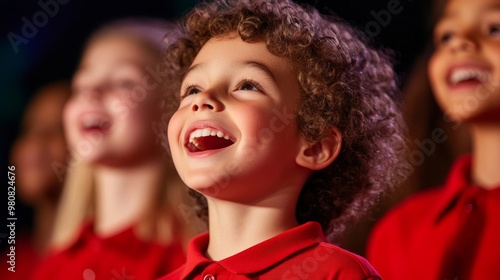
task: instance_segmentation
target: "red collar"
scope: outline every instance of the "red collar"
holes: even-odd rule
[[[322,232],[321,225],[315,222],[308,222],[271,238],[223,260],[218,261],[217,263],[232,273],[245,274],[255,273],[263,270],[283,261],[290,256],[298,252],[314,246],[322,242],[327,242]],[[195,271],[198,267],[204,267],[214,262],[203,255],[208,247],[209,237],[209,233],[204,233],[193,238],[188,245],[187,254],[187,261],[182,273],[182,279],[189,279],[189,275]]]
[[[500,194],[500,187],[491,190],[487,190],[472,184],[470,180],[470,176],[472,163],[472,155],[464,155],[456,160],[451,169],[446,182],[443,187],[444,188],[442,198],[436,203],[436,219],[439,220],[461,200],[466,200],[482,193],[493,192]]]
[[[128,254],[132,253],[138,255],[142,254],[147,252],[151,245],[158,245],[141,239],[135,234],[133,226],[128,227],[116,233],[109,236],[103,237],[96,235],[93,222],[86,222],[83,226],[77,239],[67,248],[71,251],[86,247],[86,246],[104,248],[108,248],[114,251],[121,252]]]

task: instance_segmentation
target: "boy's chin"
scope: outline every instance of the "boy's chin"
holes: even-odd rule
[[[185,181],[186,184],[190,189],[195,191],[201,194],[206,197],[212,197],[216,198],[219,197],[224,190],[226,186],[227,185],[220,182],[213,182],[210,184],[206,184],[209,182],[205,181],[201,182],[197,182],[192,180],[189,180]]]

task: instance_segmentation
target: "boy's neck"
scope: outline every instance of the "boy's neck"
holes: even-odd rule
[[[164,165],[162,160],[153,160],[137,166],[126,168],[121,167],[117,168],[99,167],[96,171],[96,199],[95,230],[98,235],[103,236],[109,236],[145,218],[144,216],[153,204],[153,200],[163,177]]]
[[[208,258],[216,261],[227,258],[294,227],[298,225],[295,215],[296,202],[298,197],[297,191],[293,190],[284,190],[282,193],[266,199],[267,200],[252,205],[220,200],[212,198],[208,198],[209,215],[209,225],[210,239],[206,254]]]
[[[473,142],[473,163],[471,173],[471,182],[486,189],[491,189],[500,186],[500,125],[497,123],[483,123],[472,125],[471,130]]]

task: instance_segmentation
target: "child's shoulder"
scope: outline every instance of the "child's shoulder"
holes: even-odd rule
[[[440,186],[427,190],[421,191],[407,198],[397,205],[386,214],[379,222],[376,227],[384,227],[384,225],[396,223],[400,224],[406,221],[411,222],[413,225],[417,219],[418,220],[424,216],[425,216],[423,212],[431,208],[428,206],[435,204],[443,194],[444,190],[444,186]]]
[[[395,242],[395,239],[406,239],[410,233],[414,232],[415,229],[420,227],[421,223],[426,223],[425,220],[432,216],[433,207],[440,199],[445,191],[444,187],[436,187],[431,189],[423,191],[413,195],[397,205],[386,213],[375,225],[368,241],[368,248],[376,244],[383,246],[387,246],[387,242]],[[371,257],[368,258],[372,261]]]
[[[410,231],[414,228],[419,226],[419,222],[429,218],[436,217],[442,209],[443,205],[447,205],[452,197],[458,194],[462,190],[470,186],[468,179],[468,175],[470,171],[471,159],[471,155],[464,155],[456,160],[449,172],[447,180],[443,185],[419,192],[409,197],[389,211],[377,224],[374,229],[374,234],[386,236],[392,232],[405,232]]]
[[[319,242],[316,247],[311,248],[296,260],[296,265],[292,266],[294,272],[293,276],[303,279],[304,274],[300,274],[297,268],[301,268],[303,272],[308,272],[324,279],[381,279],[378,274],[372,266],[365,258],[334,245],[326,242]],[[297,278],[288,278],[292,280]]]
[[[289,243],[289,248],[299,249],[298,244],[307,245],[298,250],[290,250],[295,252],[284,258],[278,264],[274,269],[273,276],[278,276],[282,279],[376,279],[380,279],[378,274],[368,261],[362,257],[341,248],[337,246],[326,242],[326,238],[320,233],[316,236],[315,241],[311,240],[312,235],[309,237],[307,232],[302,232],[303,240],[295,240],[295,242]],[[308,223],[295,229],[305,228],[315,226],[319,227],[319,224],[312,223]],[[275,254],[280,255],[277,251]]]

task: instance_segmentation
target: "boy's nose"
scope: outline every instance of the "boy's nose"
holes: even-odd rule
[[[222,103],[211,94],[205,91],[197,94],[193,101],[192,106],[192,110],[195,111],[199,111],[205,109],[211,110],[217,112],[221,111],[224,107]]]

